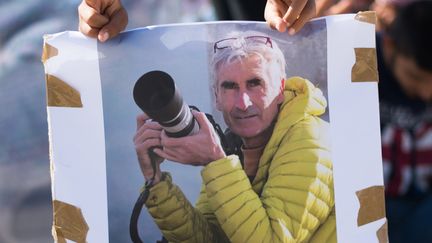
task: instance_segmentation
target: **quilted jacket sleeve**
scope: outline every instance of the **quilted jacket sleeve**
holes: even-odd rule
[[[260,196],[252,189],[247,177],[242,169],[240,162],[236,156],[231,156],[211,163],[202,170],[202,175],[206,188],[209,203],[224,231],[231,242],[308,242],[320,226],[326,222],[333,209],[334,204],[333,193],[333,183],[330,156],[326,143],[321,138],[327,137],[322,132],[327,130],[325,122],[313,116],[309,116],[293,126],[283,137],[279,146],[271,161],[267,180]],[[266,148],[266,151],[275,152]]]
[[[252,186],[246,175],[237,156],[231,156],[212,162],[203,168],[201,172],[204,184],[196,208],[191,205],[177,186],[172,183],[169,175],[162,181],[152,188],[146,206],[166,238],[172,242],[319,242],[336,242],[332,167],[328,139],[328,124],[316,116],[324,110],[325,100],[316,97],[322,93],[306,80],[299,78],[293,78],[286,81],[285,100],[271,138],[267,145],[261,158],[256,178]]]
[[[146,207],[166,239],[171,242],[228,242],[227,238],[214,217],[212,221],[195,208],[190,203],[179,188],[179,187],[172,183],[171,177],[169,173],[164,172],[164,180],[160,182],[150,189],[149,197],[146,203]]]

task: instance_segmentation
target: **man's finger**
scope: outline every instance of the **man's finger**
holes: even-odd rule
[[[185,153],[174,149],[168,149],[164,147],[163,149],[157,148],[156,147],[153,151],[159,156],[173,162],[177,162],[183,164],[189,164],[193,165],[190,162],[190,161],[191,160],[180,155]]]
[[[159,133],[163,132],[162,131],[162,128],[159,123],[155,122],[148,122],[148,119],[137,131],[138,136],[144,133],[145,131],[150,130],[155,131]],[[160,137],[160,134],[157,136]]]
[[[282,12],[279,11],[282,10],[286,10],[287,8],[285,4],[278,1],[272,0],[271,1],[267,1],[267,4],[266,4],[264,16],[267,22],[270,26],[270,27],[279,31],[280,32],[285,32],[287,26],[285,22],[284,22],[282,18],[283,16]]]
[[[86,23],[84,21],[80,20],[79,27],[79,31],[84,34],[90,37],[96,37],[98,35],[99,31],[99,29],[95,28],[93,28]]]
[[[288,33],[291,35],[295,34],[296,33],[301,29],[302,29],[305,24],[309,21],[311,17],[307,17],[303,16],[298,19],[297,20],[291,27]]]
[[[165,151],[159,148],[155,148],[153,151],[154,153],[158,155],[158,156],[171,161],[176,161],[176,158],[174,156],[170,155]]]
[[[137,133],[134,137],[134,143],[137,144],[143,143],[147,140],[151,139],[156,138],[160,141],[161,136],[161,132],[160,130],[146,129],[145,130],[137,132]]]
[[[180,138],[177,138],[169,137],[164,130],[161,133],[161,145],[164,147],[176,147],[179,145],[177,144],[182,144],[182,142],[177,141],[180,140],[184,139],[184,137]]]
[[[305,24],[312,18],[316,16],[316,11],[315,2],[313,1],[308,1],[307,5],[304,7],[303,12],[302,12],[300,17],[294,22],[289,31],[289,34],[292,35],[296,33],[301,29],[302,29]]]
[[[296,20],[299,17],[303,10],[309,0],[293,0],[287,11],[283,17],[283,19],[287,24],[288,27],[290,27]]]
[[[108,18],[102,15],[94,9],[90,7],[82,5],[79,5],[78,9],[80,20],[84,21],[86,23],[90,26],[94,28],[100,28],[107,24],[110,20]]]
[[[140,130],[138,129],[144,125],[149,118],[147,114],[143,113],[141,114],[139,114],[136,118],[137,129],[135,130]]]
[[[100,12],[101,10],[102,2],[107,0],[85,0],[81,3],[84,4],[85,4],[93,8],[97,11]]]
[[[267,21],[271,28],[278,30],[280,32],[285,32],[287,28],[287,26],[286,24],[281,17],[276,16],[272,15],[274,16],[268,18],[268,21]]]
[[[142,143],[135,146],[137,150],[144,151],[144,153],[148,153],[148,150],[153,147],[161,147],[160,140],[159,138],[150,138],[145,141],[145,143]]]
[[[201,129],[205,131],[209,131],[212,126],[210,122],[208,120],[205,114],[206,113],[196,111],[192,111],[193,114],[199,125],[200,129],[201,131]]]
[[[128,22],[128,17],[127,13],[124,8],[122,8],[117,11],[112,14],[114,15],[110,15],[110,21],[103,27],[99,33],[98,38],[101,42],[103,42],[110,38],[112,38],[119,34],[119,33],[125,29]]]

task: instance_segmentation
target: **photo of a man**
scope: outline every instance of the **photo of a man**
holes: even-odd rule
[[[225,135],[236,147],[234,154],[228,154],[221,145],[218,135],[204,113],[192,111],[200,129],[198,133],[188,136],[177,138],[167,136],[162,126],[144,114],[137,116],[137,129],[133,139],[140,167],[149,188],[149,196],[145,206],[166,239],[171,242],[248,242],[252,240],[259,242],[303,242],[336,242],[336,228],[332,166],[329,140],[328,123],[319,117],[326,111],[327,102],[321,90],[305,78],[286,76],[286,60],[276,41],[267,34],[254,31],[237,32],[230,33],[211,44],[213,52],[209,67],[216,108],[221,112],[227,129]],[[186,165],[203,166],[201,171],[202,187],[195,206],[189,201],[168,171],[162,171],[159,166],[165,159]],[[154,151],[153,161],[156,166],[152,166],[150,151]]]

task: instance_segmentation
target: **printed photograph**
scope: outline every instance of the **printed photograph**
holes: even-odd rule
[[[131,238],[138,237],[146,242],[166,241],[216,242],[245,241],[270,242],[274,239],[319,242],[336,242],[336,226],[330,134],[327,82],[327,33],[325,19],[318,19],[308,23],[299,33],[293,36],[275,31],[263,22],[226,22],[150,27],[127,32],[106,43],[98,43],[99,67],[102,86],[106,156],[109,229],[109,242],[129,242]]]

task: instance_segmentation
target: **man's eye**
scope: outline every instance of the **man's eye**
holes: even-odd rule
[[[237,85],[233,82],[223,82],[221,85],[222,88],[225,89],[233,89],[237,87]]]
[[[248,86],[251,87],[255,87],[261,85],[261,80],[259,79],[253,79],[248,81]]]

